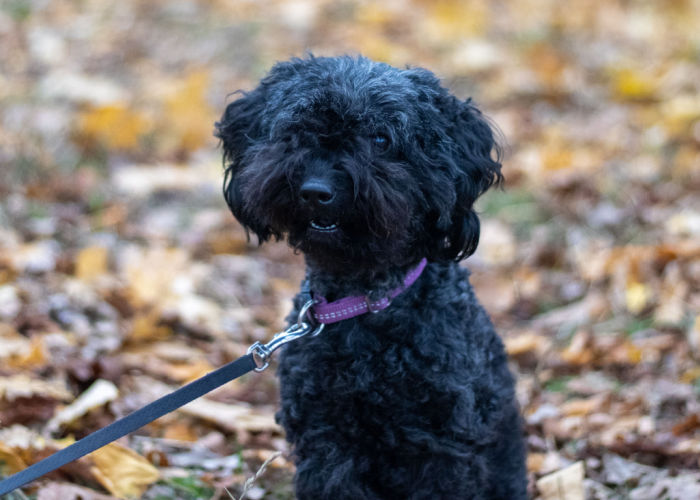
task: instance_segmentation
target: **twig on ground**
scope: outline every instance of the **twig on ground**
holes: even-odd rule
[[[259,478],[264,474],[267,467],[271,462],[283,454],[279,451],[271,455],[267,460],[266,459],[254,475],[246,480],[243,487],[240,498],[237,500],[243,500],[247,493],[252,487],[257,480]],[[226,489],[226,491],[233,500],[236,500],[235,496],[231,492]]]

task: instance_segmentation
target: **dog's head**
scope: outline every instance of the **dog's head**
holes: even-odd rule
[[[236,218],[263,241],[286,236],[289,242],[325,267],[354,266],[375,268],[390,264],[409,264],[425,256],[432,260],[460,260],[475,251],[479,236],[479,222],[472,203],[490,186],[501,181],[499,150],[490,124],[470,100],[460,101],[449,93],[432,73],[423,69],[398,69],[360,57],[318,58],[310,57],[277,64],[255,89],[229,104],[216,127],[216,136],[222,139],[226,169],[224,196]]]

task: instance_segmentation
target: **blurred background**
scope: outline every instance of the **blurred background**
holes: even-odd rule
[[[466,1],[194,0],[184,1],[2,0],[0,4],[0,475],[8,475],[243,353],[250,343],[278,332],[303,273],[301,258],[281,243],[260,248],[251,243],[226,209],[221,193],[222,165],[212,126],[237,89],[251,89],[274,62],[311,51],[317,55],[360,54],[398,66],[421,66],[431,69],[461,98],[471,97],[500,127],[508,141],[504,190],[489,192],[478,202],[484,228],[478,252],[466,261],[479,297],[492,315],[510,353],[528,433],[530,489],[534,498],[561,499],[689,499],[700,498],[700,102],[700,5],[697,0]],[[273,417],[277,399],[274,369],[235,382],[8,498],[70,499],[146,498],[159,499],[240,498],[244,482],[271,459],[266,471],[247,489],[246,499],[291,499],[292,463],[275,453],[288,450]]]

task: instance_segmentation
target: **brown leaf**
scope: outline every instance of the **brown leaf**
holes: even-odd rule
[[[232,431],[238,431],[242,430],[255,432],[268,431],[279,433],[281,428],[275,423],[273,412],[266,413],[243,404],[229,404],[213,401],[205,398],[201,398],[190,403],[179,410],[187,414],[213,422],[225,429]]]
[[[687,416],[683,419],[675,424],[672,429],[673,435],[679,436],[684,434],[691,433],[700,428],[700,414],[694,413]]]
[[[182,422],[176,422],[165,427],[163,438],[168,439],[186,442],[195,442],[200,438],[192,427]]]
[[[102,494],[84,487],[68,484],[52,482],[42,486],[37,493],[37,500],[115,500],[117,497]]]
[[[132,319],[131,326],[128,336],[129,340],[136,343],[147,341],[164,340],[172,335],[172,328],[166,325],[161,322],[161,316],[159,311],[153,309],[144,313],[138,314]]]
[[[564,415],[571,416],[577,415],[582,416],[588,415],[592,413],[605,410],[609,405],[609,394],[605,393],[586,398],[577,398],[569,400],[561,406],[561,410]]]
[[[565,350],[560,353],[563,360],[569,363],[577,365],[585,365],[589,363],[594,359],[595,355],[593,348],[592,337],[589,331],[585,330],[579,330],[574,335],[569,345]]]

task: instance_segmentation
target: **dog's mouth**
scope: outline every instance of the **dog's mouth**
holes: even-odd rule
[[[331,222],[320,220],[310,220],[309,226],[312,230],[325,233],[331,233],[337,231],[338,227],[338,222]]]

